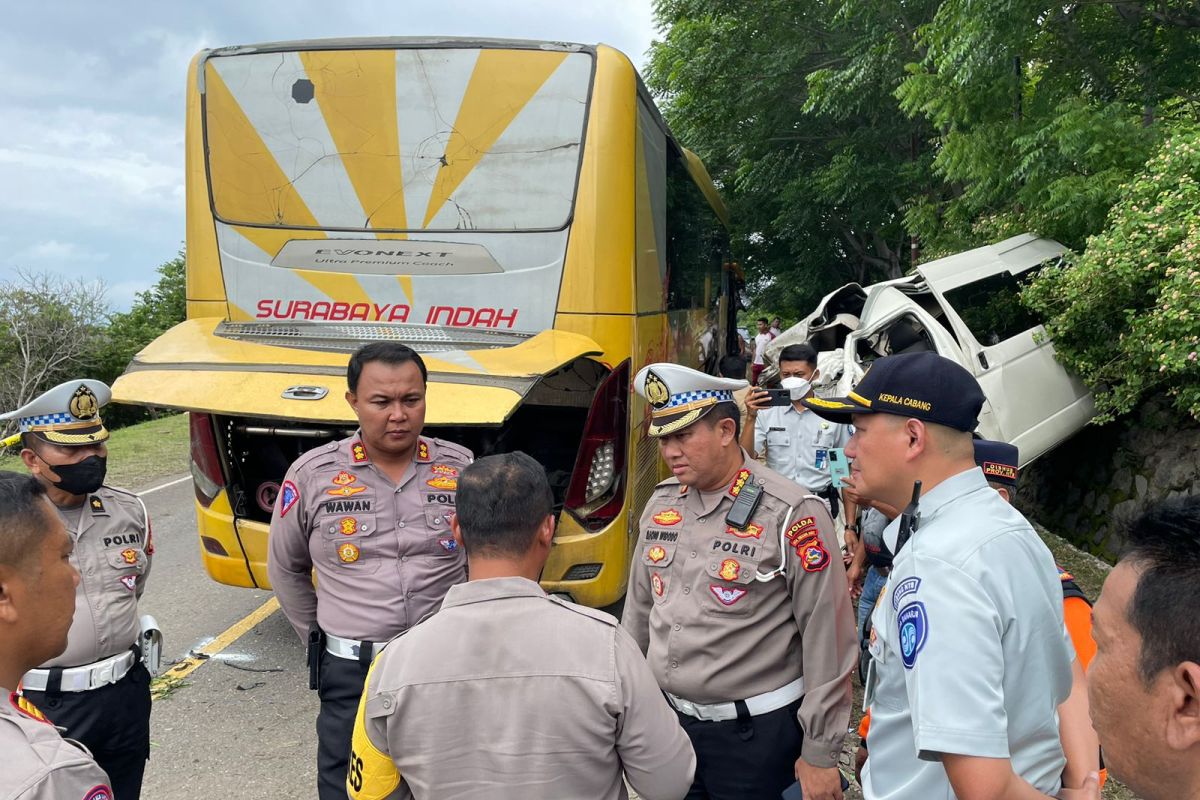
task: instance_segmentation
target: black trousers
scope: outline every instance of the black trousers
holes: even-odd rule
[[[795,781],[794,766],[801,753],[802,731],[795,715],[801,701],[797,700],[783,708],[758,716],[718,722],[702,721],[677,712],[681,725],[691,741],[697,758],[697,765],[693,785],[686,796],[687,800],[779,800],[783,791]]]
[[[348,761],[355,717],[364,687],[369,664],[336,657],[323,650],[320,655],[319,697],[320,708],[316,723],[317,739],[317,785],[319,800],[343,800],[347,797],[346,782]]]
[[[43,691],[26,690],[22,693],[56,725],[65,728],[67,737],[77,740],[90,750],[101,768],[108,774],[115,800],[139,800],[146,762],[150,754],[150,717],[151,713],[150,674],[140,662],[119,682],[84,692],[64,692],[53,695]]]

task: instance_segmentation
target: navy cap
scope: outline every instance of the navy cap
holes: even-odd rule
[[[976,379],[964,368],[956,362],[932,352],[891,355],[877,360],[868,369],[853,391],[840,398],[809,398],[802,401],[804,405],[825,419],[839,423],[850,423],[852,414],[884,413],[917,419],[967,432],[975,430],[985,397]]]
[[[1019,449],[1014,445],[994,440],[977,439],[973,441],[975,462],[982,470],[987,480],[1015,488],[1018,480]]]

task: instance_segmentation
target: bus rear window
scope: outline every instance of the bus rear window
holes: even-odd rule
[[[216,54],[205,63],[203,116],[209,180],[216,217],[229,224],[370,231],[556,230],[571,219],[592,75],[592,54],[538,49],[353,49]]]

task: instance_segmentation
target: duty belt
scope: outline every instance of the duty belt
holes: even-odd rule
[[[710,704],[699,704],[674,695],[670,693],[665,693],[672,706],[679,712],[703,721],[721,721],[737,719],[737,702],[744,702],[750,716],[758,716],[782,708],[804,696],[804,679],[801,677],[776,690],[747,698],[742,701]]]
[[[119,654],[89,665],[62,669],[58,691],[67,692],[81,692],[115,683],[125,677],[136,662],[136,656],[130,649]],[[50,687],[51,673],[58,669],[34,669],[26,673],[21,682],[22,689],[37,691],[47,691]]]
[[[381,643],[349,639],[336,636],[332,634],[326,633],[326,651],[331,655],[348,660],[360,661],[363,645],[367,645],[372,649],[370,654],[372,659],[381,652],[386,642]]]

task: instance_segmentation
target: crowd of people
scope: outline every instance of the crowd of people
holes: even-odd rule
[[[727,357],[718,378],[674,364],[647,364],[633,384],[649,406],[648,430],[672,476],[657,486],[640,514],[621,619],[550,596],[537,583],[556,536],[555,501],[543,466],[522,452],[476,457],[461,445],[424,435],[427,371],[419,354],[396,342],[362,346],[348,361],[346,398],[360,423],[355,435],[306,452],[287,472],[272,516],[268,569],[283,612],[307,647],[310,685],[319,695],[316,795],[322,798],[625,798],[630,787],[642,798],[840,798],[848,783],[839,766],[852,713],[852,675],[862,670],[867,710],[856,778],[866,798],[1098,798],[1105,767],[1146,800],[1200,798],[1200,497],[1164,502],[1132,524],[1129,546],[1092,609],[1012,502],[1019,471],[1016,448],[975,436],[984,397],[975,379],[960,366],[931,352],[881,357],[845,398],[816,395],[817,352],[806,344],[779,353],[780,390],[751,389]],[[20,426],[26,475],[0,474],[0,800],[135,800],[149,746],[149,681],[144,644],[156,634],[136,608],[154,553],[149,519],[137,496],[104,485],[107,386],[87,380],[64,383],[9,415]]]

